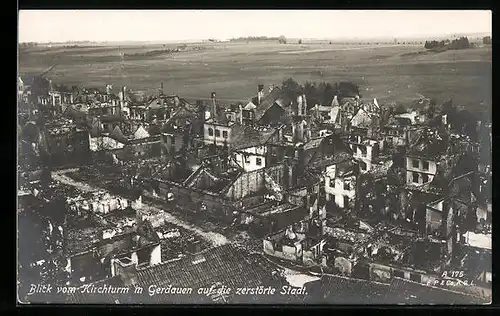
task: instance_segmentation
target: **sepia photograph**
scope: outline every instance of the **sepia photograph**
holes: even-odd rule
[[[492,296],[492,12],[487,10],[18,10],[17,151],[17,304],[146,304],[155,304],[458,305],[490,305]]]

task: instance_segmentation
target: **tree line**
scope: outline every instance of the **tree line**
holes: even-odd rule
[[[260,36],[250,36],[246,37],[242,37],[232,38],[228,41],[233,42],[247,42],[266,41],[277,41],[281,44],[286,44],[287,40],[285,36],[274,37]]]
[[[490,45],[492,44],[492,40],[491,36],[486,36],[485,38],[484,36],[482,40],[484,45]]]
[[[336,95],[340,103],[343,98],[359,96],[359,86],[351,82],[340,82],[336,83],[322,82],[317,83],[308,81],[303,85],[299,85],[293,78],[289,78],[282,82],[282,89],[289,98],[294,99],[299,95],[305,94],[307,103],[311,105],[319,104],[323,105],[330,104]]]
[[[440,50],[454,50],[465,49],[474,47],[473,43],[469,42],[469,39],[466,37],[460,37],[460,38],[450,41],[449,39],[438,41],[434,40],[425,42],[424,47],[425,49],[442,51]]]

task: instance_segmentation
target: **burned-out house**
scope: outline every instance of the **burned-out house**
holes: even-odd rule
[[[265,167],[274,163],[273,158],[273,144],[281,142],[280,136],[281,134],[279,129],[269,127],[249,126],[244,126],[237,124],[233,130],[234,135],[228,146],[229,151],[235,162],[246,171],[251,171]]]
[[[161,135],[150,135],[145,124],[136,124],[132,121],[129,121],[122,117],[105,120],[102,117],[98,119],[94,118],[91,123],[92,126],[88,134],[91,152],[104,153],[117,156],[121,160],[126,160],[142,158],[161,157]]]
[[[116,265],[133,263],[142,266],[148,266],[157,264],[161,262],[161,247],[159,238],[149,221],[142,218],[140,211],[141,204],[140,199],[136,201],[101,195],[106,193],[96,192],[87,197],[68,199],[68,225],[65,229],[65,239],[63,253],[67,261],[65,269],[70,273],[71,282],[76,284],[108,278],[116,274]]]
[[[473,147],[469,147],[469,143],[461,141],[448,134],[443,134],[430,129],[426,129],[421,131],[415,141],[407,151],[405,159],[405,164],[407,172],[406,180],[408,186],[421,186],[432,182],[434,178],[438,175],[448,176],[452,170],[456,170],[457,164],[464,158],[464,154],[469,153],[465,159],[469,159],[471,155],[475,155]],[[477,163],[471,160],[468,164],[467,171],[462,171],[465,173],[470,169],[477,170]]]
[[[343,137],[345,142],[349,145],[353,153],[353,157],[358,161],[360,168],[360,172],[367,172],[372,169],[374,165],[380,164],[390,158],[385,156],[382,152],[384,144],[383,145],[383,140],[376,138],[361,135],[356,133],[352,133]]]
[[[200,129],[200,123],[198,119],[198,113],[188,105],[184,105],[179,107],[166,121],[161,128],[161,133],[162,151],[164,155],[169,155],[171,156],[181,152],[189,150],[195,146],[194,138],[196,135],[195,131]]]
[[[285,114],[285,110],[284,107],[288,106],[290,102],[279,87],[271,87],[270,92],[266,95],[264,95],[263,86],[259,84],[258,96],[255,98],[245,106],[240,108],[241,114],[239,115],[240,123],[247,125],[278,126],[282,124],[282,120]]]
[[[204,107],[205,109],[205,121],[203,125],[203,142],[207,145],[218,147],[222,147],[227,145],[231,140],[234,127],[236,123],[230,120],[226,115],[225,111],[217,104],[215,91],[212,94],[210,105]]]
[[[323,248],[326,242],[323,236],[322,226],[324,221],[324,216],[321,215],[311,220],[307,219],[299,221],[279,232],[270,234],[263,239],[263,250],[267,255],[276,257],[294,262],[308,266],[316,266],[325,263],[325,258],[323,252]]]
[[[78,164],[87,163],[91,157],[90,145],[89,143],[88,132],[84,129],[78,127],[70,120],[59,119],[61,120],[49,122],[45,127],[45,137],[51,166],[62,166],[70,164]]]

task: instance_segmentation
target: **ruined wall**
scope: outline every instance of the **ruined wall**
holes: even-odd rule
[[[375,264],[371,264],[370,267],[370,278],[372,281],[381,282],[386,282],[386,283],[390,282],[390,281],[392,277],[392,273],[391,268],[386,266]]]
[[[408,184],[413,183],[413,174],[414,172],[418,174],[418,184],[421,184],[431,182],[436,174],[437,170],[437,165],[434,161],[419,159],[421,158],[406,157],[407,181]],[[424,182],[423,174],[427,174],[428,178],[427,182]],[[424,162],[428,162],[428,168],[424,168]],[[418,165],[413,166],[414,160],[416,164],[418,161]]]
[[[426,211],[426,231],[429,235],[433,233],[442,227],[443,217],[441,212],[436,211],[429,208],[427,208]]]
[[[260,169],[265,167],[266,163],[267,147],[265,146],[261,146],[259,147],[253,147],[241,150],[233,154],[233,156],[237,164],[241,167],[248,172]]]
[[[251,172],[243,173],[232,185],[226,193],[226,197],[235,200],[239,200],[253,193],[255,193],[265,188],[265,177],[264,172],[271,176],[279,185],[283,186],[284,182],[284,165],[277,165],[268,168],[256,170]]]
[[[231,220],[233,210],[237,209],[237,206],[231,202],[219,196],[191,188],[186,188],[181,184],[165,181],[159,183],[159,197],[166,200],[166,194],[170,192],[174,194],[177,203],[181,208],[190,210],[196,212],[201,211],[201,204],[203,203],[206,207],[207,211],[211,215],[224,220]]]
[[[265,187],[264,177],[264,173],[263,169],[250,172],[244,173],[233,183],[229,190],[225,196],[234,200],[238,200],[243,198],[253,193],[255,193],[261,190]]]
[[[203,190],[206,189],[210,188],[216,185],[216,181],[211,177],[203,170],[201,170],[201,172],[200,176],[196,178],[194,182],[192,183],[192,187]]]
[[[337,205],[342,208],[347,207],[347,205],[344,205],[344,196],[348,197],[350,201],[354,200],[356,192],[356,177],[354,176],[349,177],[345,178],[332,178],[328,176],[325,176],[325,185],[324,189],[326,194],[326,201],[334,200]]]

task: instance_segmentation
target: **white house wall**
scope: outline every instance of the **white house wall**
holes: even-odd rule
[[[258,147],[253,147],[241,150],[235,153],[234,156],[236,163],[246,171],[248,172],[261,169],[266,167],[266,161],[265,157],[267,153],[267,147],[263,146]],[[259,158],[260,160],[260,165],[256,163]]]
[[[214,140],[218,147],[219,146],[223,146],[225,141],[229,144],[231,136],[231,128],[229,127],[223,126],[219,126],[205,123],[204,126],[204,142],[207,144],[214,144]],[[209,132],[209,128],[213,130],[213,135],[210,136]],[[220,135],[218,138],[216,132],[218,130],[220,131]],[[224,137],[224,131],[227,132],[227,137]]]
[[[326,198],[329,202],[334,196],[334,200],[337,205],[342,208],[346,207],[344,204],[344,196],[347,196],[351,202],[355,197],[355,180],[353,176],[347,179],[343,178],[332,178],[329,176],[325,176],[325,188]],[[344,182],[350,181],[350,189],[345,191],[344,187]],[[331,181],[332,179],[335,185],[331,187]]]
[[[155,265],[161,263],[161,244],[160,244],[155,247],[154,248],[151,253],[150,265]]]
[[[102,136],[100,137],[89,137],[89,142],[90,150],[94,152],[96,152],[102,150],[107,150],[122,149],[124,146],[124,144],[117,141],[107,136]]]

